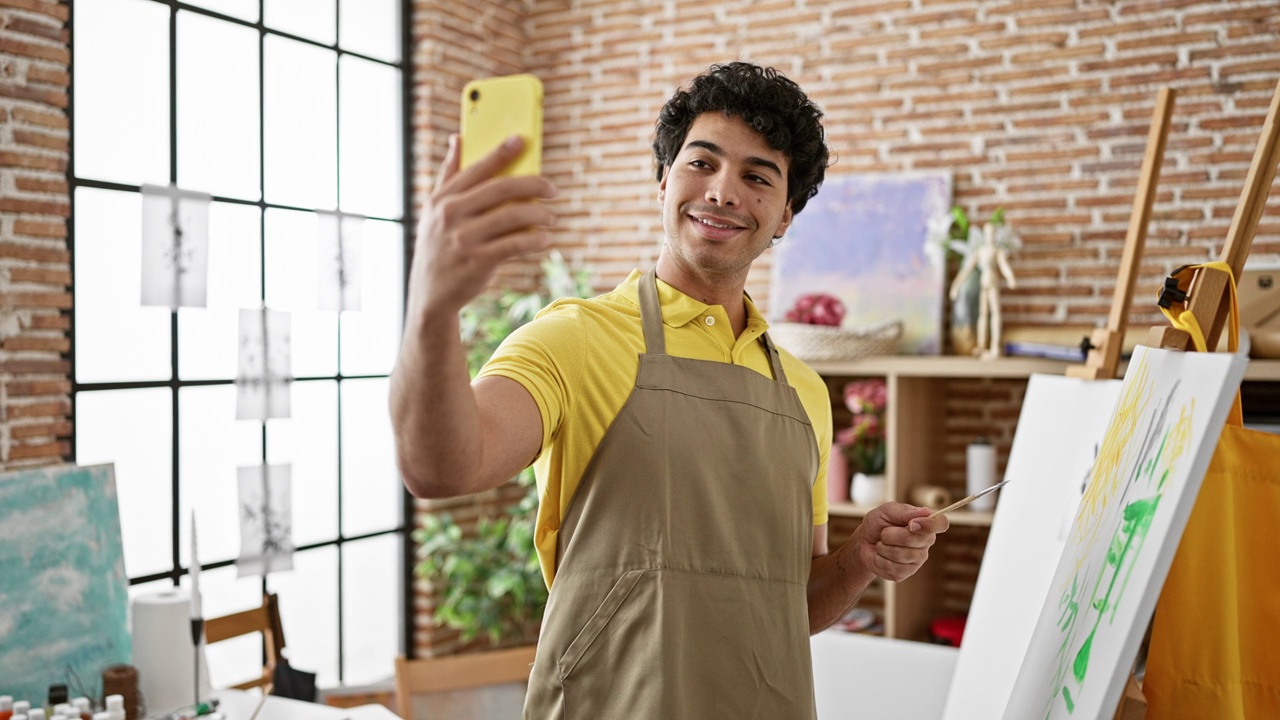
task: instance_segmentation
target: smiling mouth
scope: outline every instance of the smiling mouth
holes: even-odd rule
[[[691,215],[690,217],[696,222],[709,227],[721,230],[738,230],[743,228],[733,224],[727,224],[711,220],[701,218]]]

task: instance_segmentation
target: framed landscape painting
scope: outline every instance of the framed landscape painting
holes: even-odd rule
[[[950,211],[952,186],[950,173],[914,173],[859,173],[828,176],[818,195],[810,201],[773,252],[770,297],[771,319],[780,322],[799,296],[822,292],[839,298],[847,309],[844,328],[857,328],[892,320],[902,320],[904,328],[900,354],[940,354],[944,300],[944,268],[929,262],[925,252],[928,219]]]

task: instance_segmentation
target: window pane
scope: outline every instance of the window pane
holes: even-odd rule
[[[391,62],[397,62],[401,59],[399,4],[396,0],[340,0],[340,13],[339,24],[340,30],[339,45],[343,49]]]
[[[76,394],[76,462],[82,465],[114,463],[122,532],[125,569],[130,578],[169,570],[172,566],[172,464],[171,390],[164,388],[134,390],[83,391]]]
[[[362,232],[362,284],[361,311],[342,313],[342,371],[344,375],[389,374],[393,366],[401,337],[403,305],[403,263],[404,227],[396,222],[364,221]]]
[[[190,564],[190,528],[191,508],[195,506],[199,528],[198,544],[201,564],[234,559],[239,555],[239,517],[237,467],[262,464],[262,431],[260,422],[237,422],[236,417],[236,388],[232,385],[181,388],[179,392],[179,441],[181,489],[179,520],[180,531],[179,558],[184,566]]]
[[[178,183],[180,187],[216,195],[259,200],[259,97],[258,32],[254,29],[185,11],[178,13],[177,62]]]
[[[258,0],[183,0],[188,4],[206,8],[225,15],[253,22],[258,21]],[[77,27],[79,24],[79,18],[77,14]]]
[[[338,685],[338,601],[337,546],[327,546],[294,554],[294,571],[271,574],[268,579],[268,590],[279,595],[279,606],[289,660],[293,667],[317,673],[317,684],[322,687],[332,687]]]
[[[336,206],[336,157],[337,153],[335,52],[276,36],[265,38],[265,197],[268,202],[305,208],[332,209]]]
[[[341,206],[345,211],[385,218],[400,218],[403,206],[402,129],[400,71],[392,67],[345,55],[340,61],[340,87]]]
[[[330,45],[336,42],[336,19],[335,0],[266,0],[264,13],[266,27]]]
[[[207,308],[179,308],[179,374],[182,379],[233,379],[238,371],[238,309],[261,307],[261,255],[261,211],[253,206],[214,202],[210,206],[210,239]]]
[[[110,381],[167,379],[171,376],[170,347],[170,312],[167,308],[141,307],[141,194],[77,187],[75,198],[75,307],[76,379],[81,383]]]
[[[403,633],[402,541],[400,535],[386,535],[349,543],[343,545],[343,601],[344,683],[357,685],[377,682],[394,675],[394,657],[402,651],[400,638]]]
[[[169,8],[164,4],[142,0],[97,0],[77,4],[72,48],[75,58],[74,123],[74,167],[76,176],[139,185],[143,183],[169,184]]]
[[[262,602],[261,578],[257,575],[238,579],[235,566],[203,571],[200,577],[202,611],[205,618],[219,617],[260,606]],[[225,687],[262,676],[262,633],[251,634],[207,645],[206,654],[210,684],[216,688]],[[202,520],[200,542],[202,559],[204,555],[205,525]],[[182,577],[181,586],[189,591],[191,583],[189,575]],[[286,640],[291,640],[286,632]]]
[[[291,464],[293,499],[292,526],[295,547],[333,540],[338,536],[337,449],[338,418],[337,413],[337,382],[318,380],[293,383],[291,391],[292,418],[268,421],[268,463],[273,464]]]
[[[342,386],[341,422],[342,426],[342,522],[344,535],[351,536],[396,528],[400,525],[403,487],[395,466],[394,446],[387,404],[389,381],[384,378],[343,381]]]
[[[297,377],[331,376],[337,374],[337,312],[317,311],[317,266],[318,221],[315,213],[268,209],[266,219],[266,303],[272,309],[289,311],[291,315],[291,350],[293,374]]]

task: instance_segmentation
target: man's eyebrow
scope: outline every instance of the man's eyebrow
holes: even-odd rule
[[[726,153],[717,145],[711,142],[702,140],[692,140],[685,145],[686,149],[691,147],[704,149],[719,157],[724,157]],[[753,156],[750,156],[745,159],[746,163],[753,166],[762,167],[772,170],[777,176],[782,177],[783,173],[777,164],[767,159]]]

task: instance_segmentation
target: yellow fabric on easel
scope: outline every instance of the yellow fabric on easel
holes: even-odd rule
[[[1274,556],[1280,541],[1280,435],[1243,428],[1239,395],[1236,397],[1157,605],[1143,690],[1148,703],[1147,720],[1233,720],[1280,718],[1280,588],[1276,580]],[[1205,348],[1204,336],[1191,313],[1166,313],[1175,325],[1191,333],[1199,351]],[[1238,335],[1234,282],[1232,278],[1229,347],[1235,351]],[[1230,271],[1223,263],[1206,264],[1210,268]]]

